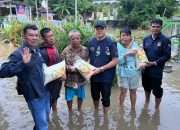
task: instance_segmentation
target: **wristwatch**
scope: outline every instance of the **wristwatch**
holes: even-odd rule
[[[103,72],[105,70],[104,67],[100,67],[100,71]]]
[[[153,63],[154,66],[157,66],[157,62],[155,60]]]

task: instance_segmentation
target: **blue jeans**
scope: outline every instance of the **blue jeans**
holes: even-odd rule
[[[35,130],[48,130],[48,124],[50,109],[50,97],[48,94],[47,96],[40,98],[35,99],[28,101],[27,101],[29,109],[30,109],[33,119],[35,123]]]

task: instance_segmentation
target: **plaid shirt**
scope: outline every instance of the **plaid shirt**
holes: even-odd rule
[[[63,60],[64,58],[66,62],[67,67],[68,65],[73,66],[75,61],[75,57],[78,56],[82,58],[83,60],[87,61],[89,57],[88,49],[85,47],[81,45],[79,48],[75,49],[70,46],[72,45],[70,45],[66,47],[63,51],[61,55]],[[66,77],[65,86],[71,87],[75,87],[76,82],[77,83],[79,87],[79,85],[84,85],[86,82],[85,78],[83,77],[82,76],[78,71],[72,72],[71,72],[66,69]]]

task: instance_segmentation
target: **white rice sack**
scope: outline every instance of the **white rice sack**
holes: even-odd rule
[[[143,48],[139,48],[141,49],[138,49],[137,58],[137,68],[140,69],[142,65],[143,67],[146,63],[147,61],[148,63],[148,60],[146,56],[145,51],[144,52]]]
[[[143,48],[139,48],[141,49],[138,49],[137,57],[139,62],[148,62],[148,60],[146,56],[145,51],[144,52]]]
[[[92,75],[93,75],[94,71],[94,70],[97,68],[93,66],[87,62],[80,58],[79,58],[75,61],[74,65],[75,67],[86,80],[89,80]]]
[[[64,60],[61,62],[48,67],[46,66],[42,67],[44,68],[44,75],[45,79],[44,83],[45,85],[50,82],[57,79],[65,76],[66,72],[65,64],[65,60]]]

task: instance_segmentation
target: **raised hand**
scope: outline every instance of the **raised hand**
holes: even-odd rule
[[[31,58],[31,54],[29,48],[25,47],[24,49],[23,47],[23,51],[22,55],[23,61],[25,64],[30,62]]]

